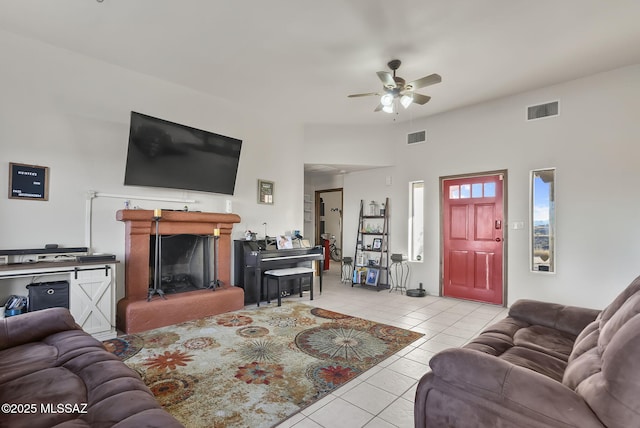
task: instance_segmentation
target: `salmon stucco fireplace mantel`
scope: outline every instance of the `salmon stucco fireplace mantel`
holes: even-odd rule
[[[158,226],[158,232],[160,236],[183,234],[206,235],[214,236],[214,229],[219,230],[218,247],[216,253],[217,279],[224,285],[214,289],[201,289],[175,294],[168,294],[163,297],[155,295],[148,302],[150,279],[150,259],[155,256],[150,249],[152,236],[155,240],[156,224],[153,210],[118,210],[116,219],[125,223],[125,297],[117,303],[116,325],[119,330],[129,334],[244,308],[244,292],[242,288],[230,285],[231,260],[231,233],[233,224],[241,222],[237,214],[193,212],[162,210]]]

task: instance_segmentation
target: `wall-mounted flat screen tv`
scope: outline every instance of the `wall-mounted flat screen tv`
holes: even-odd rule
[[[124,185],[145,186],[191,190],[233,195],[241,149],[242,141],[237,139],[178,124],[132,111]]]

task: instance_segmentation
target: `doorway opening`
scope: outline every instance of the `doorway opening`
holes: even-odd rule
[[[342,258],[343,238],[343,188],[329,189],[315,191],[315,211],[316,215],[315,222],[315,240],[317,245],[323,245],[323,239],[329,240],[331,246],[329,254],[331,261],[335,262],[335,265],[340,266],[340,262]]]

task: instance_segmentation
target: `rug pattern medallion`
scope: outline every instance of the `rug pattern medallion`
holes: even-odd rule
[[[187,427],[270,427],[298,412],[422,336],[418,333],[294,302],[283,302],[283,306],[251,309],[210,317],[105,341],[105,346],[139,374],[163,407]]]

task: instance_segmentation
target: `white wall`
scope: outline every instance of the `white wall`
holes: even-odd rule
[[[263,123],[259,116],[240,106],[60,49],[0,31],[0,50],[4,59],[0,74],[2,93],[0,107],[0,188],[8,189],[8,162],[43,165],[50,168],[49,202],[0,198],[0,248],[39,248],[50,242],[68,247],[84,245],[87,238],[85,231],[85,208],[88,191],[144,196],[196,199],[198,203],[188,204],[191,210],[224,212],[226,199],[231,199],[234,213],[240,214],[243,222],[234,228],[234,237],[240,237],[246,228],[263,233],[263,222],[267,222],[270,235],[303,227],[303,211],[291,207],[303,207],[303,164],[287,161],[302,158],[302,128],[282,123]],[[229,196],[164,189],[123,186],[130,110],[244,140],[234,196]],[[121,261],[124,257],[124,225],[115,219],[116,211],[124,207],[124,199],[93,199],[93,251],[115,253]],[[257,178],[275,181],[275,202],[273,206],[257,204]],[[145,208],[181,209],[185,203],[150,202],[132,199],[132,204]],[[122,268],[117,292],[122,295]]]
[[[408,181],[425,180],[425,263],[412,263],[411,288],[422,282],[430,294],[438,294],[440,278],[440,231],[439,176],[508,169],[507,221],[525,221],[525,230],[507,230],[507,256],[508,304],[520,298],[530,298],[598,308],[606,304],[639,273],[638,264],[640,257],[640,223],[637,219],[640,203],[638,199],[640,146],[637,142],[640,131],[640,65],[624,68],[435,116],[408,124],[396,124],[394,136],[370,142],[372,147],[391,147],[394,167],[349,174],[344,177],[345,252],[353,252],[359,199],[380,201],[385,196],[391,196],[391,250],[407,254]],[[557,274],[530,273],[528,261],[529,173],[531,169],[557,167],[556,199],[557,203]],[[526,106],[552,101],[560,100],[560,116],[531,122],[524,121]],[[426,128],[428,143],[406,146],[406,132]],[[348,145],[348,137],[358,133],[351,128],[347,137],[334,136]],[[335,155],[332,163],[338,163],[342,156]]]
[[[395,135],[394,128],[386,123],[373,126],[345,125],[321,125],[315,124],[305,126],[304,131],[305,148],[304,163],[348,165],[383,166],[393,165],[393,146],[386,143]]]

